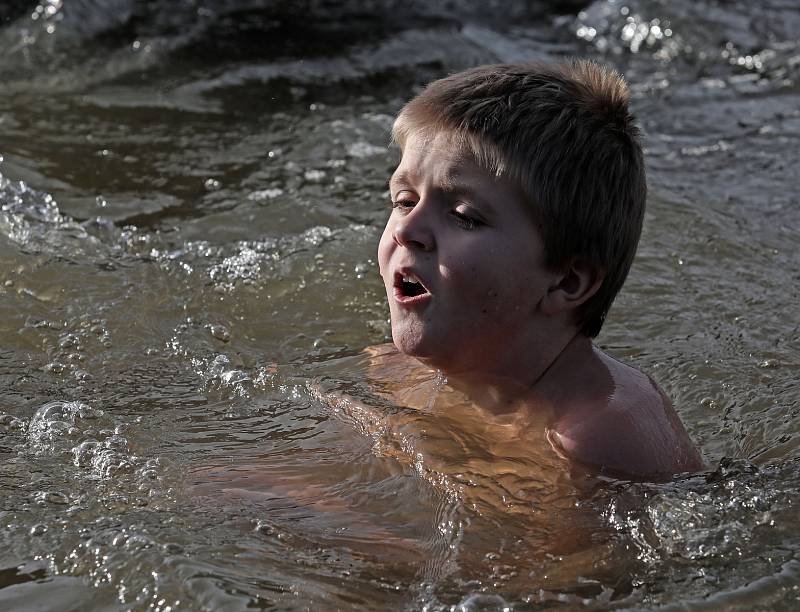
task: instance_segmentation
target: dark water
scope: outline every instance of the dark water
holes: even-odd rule
[[[164,2],[53,0],[37,4],[7,3],[0,39],[0,609],[80,610],[401,609],[796,609],[800,595],[800,451],[798,183],[800,172],[800,10],[794,2],[593,2],[577,15],[577,4],[481,3]],[[479,63],[590,56],[622,69],[633,88],[633,105],[646,133],[650,194],[642,245],[628,281],[598,341],[606,350],[651,374],[671,397],[710,466],[707,472],[665,484],[606,482],[571,476],[505,442],[486,448],[509,423],[477,423],[456,401],[419,414],[370,396],[362,348],[387,340],[388,313],[375,262],[376,244],[389,209],[385,183],[398,155],[386,146],[391,122],[400,105],[430,79]],[[320,389],[362,397],[369,411],[326,400]]]

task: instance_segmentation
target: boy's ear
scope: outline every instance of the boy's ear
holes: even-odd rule
[[[542,301],[542,308],[545,314],[553,315],[570,310],[575,309],[592,297],[599,289],[605,276],[605,270],[599,265],[583,257],[577,257],[570,260],[561,274],[556,277],[554,283],[549,289]]]

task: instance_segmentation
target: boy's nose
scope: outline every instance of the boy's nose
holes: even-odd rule
[[[429,224],[424,217],[426,211],[422,210],[419,203],[407,215],[396,220],[394,228],[393,236],[396,243],[407,248],[419,249],[423,251],[432,251],[435,247],[435,240]]]

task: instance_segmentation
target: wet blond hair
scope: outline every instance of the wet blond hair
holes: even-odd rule
[[[578,60],[556,65],[533,63],[481,66],[432,82],[402,109],[393,126],[393,138],[402,148],[411,133],[430,138],[443,133],[452,138],[454,145],[466,148],[481,167],[496,175],[507,176],[520,186],[542,231],[547,265],[553,269],[563,269],[575,258],[584,258],[598,265],[605,273],[600,289],[581,306],[579,323],[581,332],[590,337],[598,335],[611,304],[623,284],[633,260],[641,232],[646,198],[646,177],[638,129],[628,108],[629,90],[618,72],[591,61]]]

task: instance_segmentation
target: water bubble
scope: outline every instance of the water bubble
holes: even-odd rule
[[[105,208],[109,205],[108,204],[107,200],[103,197],[101,196],[97,196],[96,199],[96,205],[101,208]],[[107,150],[103,150],[103,151],[107,157],[108,152]]]
[[[115,434],[106,439],[103,444],[106,448],[111,449],[117,451],[123,451],[123,452],[128,450],[128,440],[124,437],[120,435]]]
[[[93,439],[87,439],[72,449],[73,458],[73,462],[76,467],[86,467],[90,465],[98,445],[97,441]]]
[[[259,202],[273,199],[283,195],[284,191],[280,188],[267,188],[269,189],[258,190],[253,192],[248,195],[248,199],[254,201]]]
[[[250,380],[246,373],[240,370],[230,370],[223,373],[220,378],[222,382],[226,385],[231,386],[248,381]]]
[[[76,410],[78,416],[82,419],[98,419],[104,415],[103,410],[97,409],[84,404],[80,404]]]
[[[511,612],[513,608],[506,600],[499,595],[494,594],[474,593],[463,598],[453,609],[458,612],[485,611]]]
[[[153,546],[153,541],[148,537],[143,535],[135,534],[127,538],[127,540],[125,543],[125,548],[131,551],[136,551],[145,549]]]
[[[213,178],[209,178],[204,181],[204,186],[207,191],[215,191],[221,188],[221,182],[218,180]]]
[[[370,265],[365,263],[360,263],[355,266],[354,270],[358,279],[364,278],[366,274],[370,269]]]
[[[352,157],[361,158],[384,154],[387,152],[386,147],[377,146],[366,142],[357,142],[350,145],[347,150],[347,154]]]
[[[28,429],[28,436],[32,449],[39,451],[54,451],[60,439],[77,434],[78,430],[75,427],[76,418],[84,404],[77,402],[54,401],[41,406],[31,419]]]
[[[58,505],[69,505],[69,498],[65,493],[58,491],[41,491],[36,494],[35,498],[38,503],[42,505],[46,503]]]
[[[134,470],[134,466],[128,457],[113,450],[108,448],[104,448],[96,453],[92,459],[92,470],[96,477],[103,479],[107,479],[123,473],[130,473]]]
[[[26,425],[24,421],[18,418],[13,418],[8,425],[8,429],[24,430]]]
[[[58,362],[52,362],[45,365],[43,369],[46,372],[56,374],[60,374],[64,372],[67,366],[65,364]]]
[[[700,404],[705,407],[712,409],[714,409],[718,408],[717,402],[711,397],[705,397],[700,400]]]
[[[153,469],[147,469],[140,472],[140,477],[145,480],[154,481],[158,479],[158,473]]]
[[[260,519],[256,522],[255,531],[262,534],[271,536],[276,534],[277,532],[274,526],[270,523],[266,521]]]
[[[222,341],[227,343],[231,337],[231,333],[224,325],[220,324],[212,324],[210,328],[211,335],[218,340]]]
[[[183,552],[183,548],[180,544],[174,543],[166,543],[161,546],[162,551],[167,554],[179,554]]]
[[[313,169],[311,170],[307,170],[304,174],[305,180],[312,182],[319,182],[325,178],[326,172],[322,170]]]
[[[47,532],[48,529],[46,525],[39,523],[34,525],[30,529],[30,534],[33,536],[38,536],[42,535]]]

